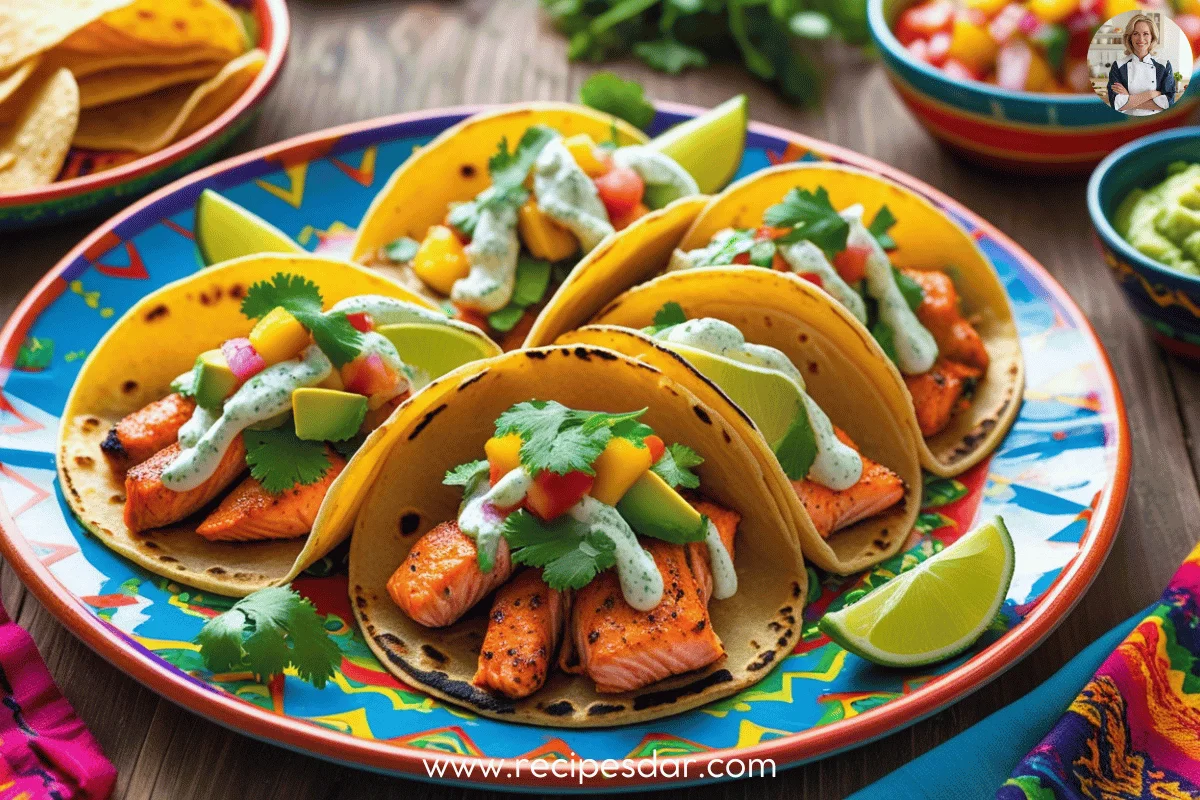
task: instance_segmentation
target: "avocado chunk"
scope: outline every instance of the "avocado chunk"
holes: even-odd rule
[[[656,473],[648,470],[631,487],[615,505],[618,511],[636,533],[678,543],[703,540],[706,530],[703,516]]]
[[[221,350],[213,349],[200,354],[197,358],[193,370],[194,377],[192,388],[197,404],[208,409],[218,409],[221,405],[237,388],[239,381],[230,368]]]
[[[342,441],[351,438],[357,434],[365,417],[368,405],[367,398],[363,395],[331,389],[312,387],[296,389],[292,395],[292,407],[295,423],[295,431],[298,439],[314,441]]]

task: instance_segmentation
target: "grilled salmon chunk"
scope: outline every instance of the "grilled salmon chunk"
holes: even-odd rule
[[[456,521],[447,521],[440,524],[422,536],[387,582],[387,591],[394,602],[413,620],[427,627],[437,628],[451,625],[511,575],[512,569],[507,541],[500,537],[493,569],[486,574],[480,569],[474,540],[462,533]]]
[[[959,401],[967,390],[970,381],[978,379],[982,374],[978,369],[940,357],[929,371],[915,376],[904,376],[904,380],[912,398],[920,431],[924,437],[934,436],[948,425]]]
[[[211,541],[250,541],[272,539],[287,539],[305,535],[310,532],[320,507],[332,483],[345,467],[347,460],[327,445],[326,453],[331,465],[323,477],[314,483],[296,486],[279,494],[271,494],[253,477],[246,477],[195,530],[197,534]]]
[[[144,461],[128,470],[125,481],[126,500],[124,514],[125,525],[134,533],[164,526],[181,520],[200,509],[236,479],[246,468],[244,438],[239,434],[230,444],[212,476],[198,487],[185,491],[175,491],[162,484],[162,475],[179,454],[180,448],[177,441]]]
[[[146,460],[176,441],[180,429],[190,418],[195,408],[195,401],[176,393],[172,393],[124,417],[112,427],[100,446],[113,470],[122,473],[130,467]]]
[[[724,656],[724,648],[712,628],[704,591],[692,573],[684,546],[646,538],[641,543],[652,555],[663,577],[664,593],[660,604],[648,612],[635,610],[624,599],[615,568],[605,571],[576,593],[572,603],[571,626],[574,647],[580,670],[595,681],[597,691],[603,693],[632,691],[669,677],[705,667]]]
[[[809,515],[818,533],[824,538],[841,529],[882,512],[903,499],[905,491],[904,481],[891,470],[860,453],[863,466],[862,475],[857,483],[845,490],[837,491],[807,479],[792,481],[793,488]],[[842,430],[834,428],[841,442],[858,451],[857,446]]]
[[[540,569],[526,569],[499,588],[494,600],[473,683],[479,687],[493,690],[513,699],[526,697],[538,690],[544,683],[562,632],[566,604],[564,594],[547,586],[542,579]]]
[[[737,528],[742,516],[737,512],[708,501],[698,500],[689,500],[690,504],[700,513],[708,517],[714,523],[723,544],[733,559],[735,554],[734,543]],[[693,573],[702,590],[705,603],[711,598],[713,581],[708,548],[706,542],[693,542],[688,544],[688,559]]]
[[[973,326],[961,316],[958,294],[952,280],[948,275],[939,271],[905,270],[904,274],[919,284],[923,292],[923,299],[915,312],[921,324],[931,332],[938,346],[940,355],[950,360],[974,367],[985,373],[989,362],[989,357],[981,338]]]

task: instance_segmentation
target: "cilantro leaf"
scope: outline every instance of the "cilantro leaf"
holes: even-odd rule
[[[243,433],[246,449],[246,461],[250,468],[252,477],[259,481],[267,492],[277,495],[298,485],[308,485],[319,481],[331,467],[324,442],[300,440],[290,425],[280,427],[268,430],[247,430]]]
[[[655,116],[654,106],[645,98],[642,86],[637,82],[624,80],[612,72],[602,71],[594,74],[586,80],[579,90],[580,103],[624,120],[638,128],[645,129],[650,125]]]
[[[897,244],[888,232],[898,222],[888,207],[884,205],[879,210],[868,227],[868,231],[873,235],[883,249],[892,250],[897,248]]]
[[[323,301],[317,284],[303,276],[278,272],[270,281],[258,281],[248,289],[241,306],[242,313],[250,319],[260,319],[277,307],[282,307],[294,316],[312,335],[316,343],[334,365],[339,367],[357,357],[362,348],[362,333],[353,327],[342,312],[322,314]]]
[[[924,298],[924,293],[920,284],[910,277],[894,267],[893,268],[893,273],[897,286],[904,297],[907,304],[911,310],[915,311],[921,304]]]
[[[699,477],[690,469],[703,463],[704,459],[689,447],[679,443],[673,443],[667,447],[658,461],[650,468],[672,487],[698,488],[700,484]]]
[[[533,125],[524,132],[515,149],[510,154],[506,137],[500,140],[498,152],[489,159],[488,166],[494,188],[502,194],[523,185],[538,156],[547,144],[560,135],[554,130],[542,125]]]
[[[204,665],[214,673],[249,670],[261,682],[281,673],[289,666],[294,667],[300,678],[321,690],[341,662],[341,654],[336,644],[327,634],[324,621],[311,603],[289,587],[271,587],[257,591],[238,601],[227,611],[209,620],[195,637]]]
[[[418,251],[420,244],[415,240],[409,237],[403,236],[383,246],[383,254],[391,261],[397,263],[404,263],[412,261]]]
[[[645,447],[645,438],[653,434],[653,428],[635,419],[625,419],[611,425],[612,438],[625,438],[639,448]]]
[[[655,314],[653,320],[653,332],[657,333],[665,329],[687,321],[687,316],[680,304],[674,301],[667,301]]]
[[[446,472],[443,482],[443,485],[471,487],[482,476],[487,474],[489,470],[489,462],[485,460],[476,460],[458,466]]]
[[[361,447],[365,441],[366,436],[361,433],[344,440],[332,442],[333,448],[341,455],[347,459],[351,458]]]
[[[453,204],[448,212],[447,221],[449,225],[468,237],[472,237],[479,220],[480,211],[479,204],[472,200],[464,202]]]
[[[615,546],[609,537],[601,531],[589,529],[586,524],[566,514],[547,524],[524,510],[519,510],[506,517],[502,532],[513,552],[512,559],[514,563],[543,568],[542,579],[552,588],[558,590],[583,588],[601,571],[615,565]]]
[[[800,480],[807,475],[817,455],[816,438],[805,406],[802,402],[796,416],[781,439],[773,448],[779,463],[790,480]]]
[[[588,532],[585,538],[578,543],[575,549],[546,565],[543,571],[543,580],[553,588],[567,588],[578,589],[590,583],[597,573],[615,565],[615,548],[611,539],[601,531],[595,530]]]
[[[518,433],[524,441],[520,450],[520,462],[534,475],[545,470],[561,475],[575,470],[594,476],[593,463],[613,437],[619,435],[637,443],[648,435],[651,429],[635,422],[647,409],[622,413],[612,413],[570,409],[554,401],[533,400],[514,405],[499,416],[496,423],[496,436]]]
[[[652,68],[671,74],[678,74],[688,67],[704,67],[708,65],[708,59],[702,50],[681,43],[671,38],[662,38],[657,40],[636,43],[633,47],[634,54]]]
[[[764,223],[769,226],[794,228],[791,232],[780,240],[787,243],[803,240],[810,240],[819,247],[831,258],[838,252],[845,249],[850,227],[834,208],[824,187],[818,187],[815,193],[804,189],[794,188],[787,193],[781,202],[768,208],[764,214]]]
[[[362,350],[363,344],[362,333],[351,324],[344,312],[325,314],[303,311],[293,313],[297,320],[309,330],[318,346],[336,367],[340,367],[358,357]]]

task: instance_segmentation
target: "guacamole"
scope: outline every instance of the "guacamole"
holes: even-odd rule
[[[1121,203],[1114,216],[1113,223],[1118,233],[1140,252],[1166,266],[1188,274],[1200,276],[1200,164],[1180,161],[1168,165],[1166,179],[1149,189],[1134,189]]]

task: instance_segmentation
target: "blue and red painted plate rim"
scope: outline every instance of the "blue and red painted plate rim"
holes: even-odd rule
[[[24,191],[0,193],[0,209],[11,209],[57,201],[106,189],[126,183],[161,170],[191,154],[219,135],[265,99],[267,93],[278,78],[284,63],[290,38],[290,18],[285,0],[255,0],[255,11],[260,30],[259,47],[266,50],[266,62],[257,76],[235,101],[211,122],[165,148],[114,168],[53,183]]]
[[[990,237],[1022,263],[1092,343],[1103,367],[1104,403],[1115,411],[1117,457],[1112,480],[1100,494],[1079,550],[1023,622],[956,669],[869,713],[743,748],[714,750],[679,757],[690,764],[688,774],[705,774],[712,760],[771,759],[782,769],[867,743],[928,717],[991,681],[1039,645],[1084,595],[1100,569],[1113,543],[1127,496],[1131,462],[1131,446],[1124,402],[1107,354],[1086,317],[1052,276],[1015,242],[957,202],[924,183],[874,159],[770,125],[751,122],[751,132],[822,152],[913,188]],[[428,751],[359,738],[272,713],[219,692],[174,670],[82,607],[37,558],[23,537],[7,533],[17,528],[7,509],[0,504],[0,552],[33,594],[74,634],[116,667],[164,697],[218,724],[285,747],[348,765],[425,780]],[[414,112],[346,125],[297,137],[206,167],[151,194],[111,218],[76,246],[33,287],[0,331],[0,379],[6,378],[33,319],[58,295],[54,287],[74,261],[112,232],[134,225],[148,213],[160,219],[163,201],[198,195],[198,185],[215,176],[229,175],[257,162],[346,137],[370,137],[376,130],[409,125],[411,135],[440,130],[451,121],[487,108],[476,106]],[[495,785],[495,789],[553,791],[580,790],[576,778],[548,776],[535,782],[525,773]],[[646,777],[622,775],[586,790],[620,791],[669,782]],[[693,116],[702,110],[682,104],[660,103],[659,108],[668,114]],[[436,758],[450,765],[478,761],[478,757],[440,754]],[[491,759],[511,776],[515,759]]]

